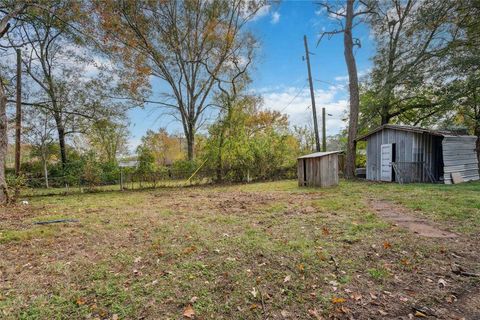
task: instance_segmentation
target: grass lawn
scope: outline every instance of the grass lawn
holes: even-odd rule
[[[452,186],[419,184],[405,185],[341,181],[340,186],[327,189],[298,188],[295,180],[243,185],[178,188],[49,196],[28,198],[29,204],[0,208],[0,319],[189,319],[351,319],[384,319],[424,315],[447,319],[463,316],[467,319],[480,319],[480,278],[463,276],[452,272],[452,263],[471,273],[480,273],[480,182]],[[420,236],[380,218],[370,206],[373,201],[384,201],[420,219],[426,219],[439,228],[459,234],[456,238],[430,238]],[[33,222],[60,218],[79,219],[77,223],[34,225]]]

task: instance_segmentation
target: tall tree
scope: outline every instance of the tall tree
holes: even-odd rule
[[[480,2],[473,0],[462,0],[457,2],[456,11],[456,23],[460,29],[461,33],[450,45],[449,54],[449,61],[446,74],[449,78],[454,79],[447,88],[446,95],[452,97],[457,111],[457,122],[469,128],[472,133],[477,136],[477,140],[476,147],[480,170],[480,59],[478,52],[480,45],[480,22],[478,18],[480,14]]]
[[[356,152],[356,140],[358,128],[359,108],[360,101],[359,94],[358,76],[355,58],[353,51],[354,46],[357,45],[360,47],[360,40],[353,37],[353,28],[355,23],[355,19],[370,13],[373,11],[373,4],[369,2],[361,0],[347,0],[345,5],[336,3],[324,2],[320,4],[329,16],[339,21],[341,27],[331,31],[321,32],[319,43],[325,35],[330,37],[336,34],[343,33],[344,41],[344,56],[347,67],[349,80],[349,113],[348,136],[344,174],[347,179],[354,178],[355,174]]]
[[[6,83],[5,74],[4,76],[0,70],[0,204],[8,201],[8,189],[5,177],[5,159],[7,152],[8,145],[7,126],[7,117],[6,112],[7,104]],[[10,21],[15,18],[25,10],[27,6],[26,4],[22,4],[12,9],[0,19],[0,39],[6,36],[11,27]]]
[[[47,3],[41,6],[33,6],[26,10],[24,20],[9,34],[9,40],[12,46],[26,44],[23,61],[24,67],[37,93],[34,99],[26,103],[45,110],[55,121],[60,153],[60,158],[63,166],[67,165],[67,136],[73,133],[86,131],[87,124],[122,111],[121,103],[113,101],[110,97],[116,89],[116,81],[112,70],[105,71],[96,66],[99,62],[95,55],[84,46],[82,40],[83,35],[76,30],[74,25],[82,14],[84,8],[80,7],[79,2],[68,0],[61,0]]]
[[[177,1],[173,0],[144,2],[132,1],[98,1],[95,10],[98,14],[98,20],[101,24],[102,38],[106,39],[109,51],[118,56],[125,65],[136,67],[139,71],[162,81],[166,85],[159,88],[167,88],[159,96],[163,99],[158,104],[173,111],[171,115],[181,121],[187,142],[188,160],[194,157],[195,134],[202,121],[205,111],[211,106],[211,99],[216,77],[224,71],[224,66],[228,64],[235,49],[243,45],[245,24],[252,18],[264,3],[264,1],[224,0],[203,1],[197,0]]]
[[[128,139],[128,128],[123,119],[115,121],[107,119],[102,119],[94,122],[90,127],[87,133],[89,142],[99,154],[102,161],[113,164],[117,163],[117,156],[126,152]]]
[[[374,112],[380,116],[380,124],[390,123],[393,119],[413,110],[420,109],[433,109],[442,104],[437,94],[431,94],[446,80],[442,73],[445,67],[446,59],[450,44],[458,35],[458,29],[454,22],[455,10],[455,1],[451,0],[442,1],[391,0],[378,2],[375,12],[369,15],[369,22],[376,41],[376,53],[373,59],[374,64],[371,74],[370,93],[375,97],[376,105],[371,106]]]

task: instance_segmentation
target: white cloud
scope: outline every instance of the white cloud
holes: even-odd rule
[[[337,76],[333,79],[336,81],[343,82],[348,80],[349,79],[348,75],[343,75],[345,76]]]
[[[276,11],[272,13],[271,21],[269,21],[273,24],[277,24],[279,22],[280,18],[280,13],[279,15],[278,11]]]
[[[303,88],[295,87],[277,87],[273,88],[263,88],[256,91],[262,94],[265,108],[282,112],[288,115],[292,126],[297,125],[301,126],[310,125],[313,121],[310,93],[308,87]],[[327,135],[333,135],[338,133],[345,128],[346,124],[343,119],[348,108],[348,102],[345,98],[345,93],[340,86],[331,86],[327,89],[319,89],[315,90],[315,98],[317,110],[317,117],[320,124],[321,118],[321,108],[326,108],[327,120],[326,119],[327,131]]]
[[[270,23],[273,24],[277,24],[280,20],[281,14],[277,11],[273,11],[272,9],[272,5],[264,5],[251,17],[250,21],[254,21],[259,20],[265,17],[270,16]]]
[[[271,5],[265,5],[261,7],[250,20],[250,21],[254,21],[262,18],[268,15],[270,12]]]

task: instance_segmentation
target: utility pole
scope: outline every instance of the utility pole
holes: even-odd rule
[[[325,152],[326,152],[326,111],[324,107],[322,107],[322,151]]]
[[[21,49],[16,49],[17,59],[17,64],[16,87],[16,113],[15,136],[15,172],[16,176],[20,176],[20,165],[21,157],[20,159],[21,145],[21,121],[22,117],[21,104]]]
[[[304,34],[304,42],[306,55],[306,59],[308,71],[308,75],[310,88],[311,101],[313,114],[314,127],[316,144],[316,151],[319,152],[320,150],[320,142],[318,128],[316,109],[315,102],[313,84],[312,80],[310,64],[308,47],[306,34],[305,36]]]

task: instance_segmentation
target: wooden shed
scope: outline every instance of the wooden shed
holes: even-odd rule
[[[393,181],[401,183],[422,182],[439,182],[448,184],[466,181],[479,180],[479,173],[478,160],[476,152],[476,137],[449,131],[427,129],[409,126],[391,125],[384,125],[360,137],[356,141],[367,141],[366,179],[370,180],[383,181]]]
[[[298,175],[298,182],[299,186],[308,186],[325,187],[338,185],[339,177],[339,155],[342,151],[332,151],[330,152],[318,152],[303,156],[298,158],[298,165],[297,169]]]

